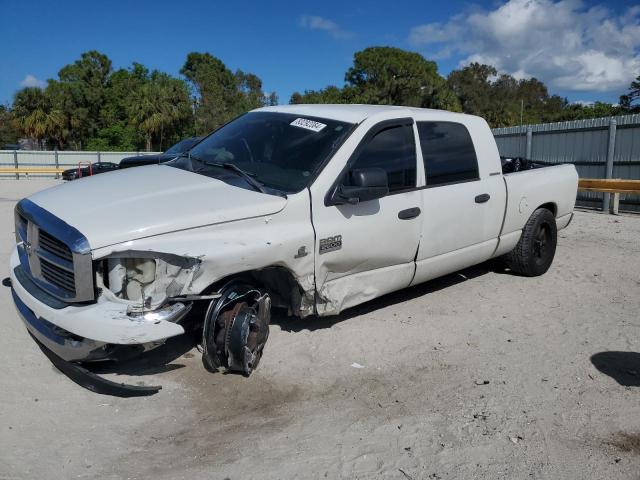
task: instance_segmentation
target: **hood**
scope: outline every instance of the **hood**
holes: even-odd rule
[[[287,202],[285,198],[232,186],[219,180],[171,167],[153,165],[111,172],[84,178],[39,192],[31,196],[30,200],[80,231],[88,240],[92,249],[155,235],[202,226],[273,214],[283,209]]]

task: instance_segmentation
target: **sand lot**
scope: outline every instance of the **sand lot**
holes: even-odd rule
[[[613,216],[579,210],[569,228],[560,232],[555,262],[548,274],[534,279],[512,276],[491,265],[482,265],[388,296],[352,310],[336,318],[297,320],[275,317],[262,363],[251,377],[206,373],[191,337],[176,339],[144,359],[104,370],[109,378],[130,383],[159,384],[164,388],[152,397],[124,399],[94,394],[77,386],[55,369],[30,338],[13,308],[9,288],[0,288],[0,478],[214,479],[363,478],[417,479],[640,479],[640,215]],[[13,207],[17,200],[55,181],[0,181],[0,277],[8,276],[8,257],[13,244]]]

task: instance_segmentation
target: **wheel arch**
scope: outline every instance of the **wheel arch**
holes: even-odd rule
[[[305,290],[301,283],[291,270],[281,265],[273,265],[231,274],[213,282],[202,291],[203,295],[216,293],[226,285],[234,281],[244,282],[266,290],[272,299],[273,306],[285,308],[292,314],[301,317],[315,313],[315,300],[314,289]]]
[[[546,203],[541,205],[535,210],[540,209],[546,209],[550,211],[553,215],[555,219],[556,218],[558,209],[557,205],[553,202],[548,202]]]

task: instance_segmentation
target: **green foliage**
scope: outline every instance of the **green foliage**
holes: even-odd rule
[[[4,147],[4,145],[17,143],[19,135],[19,130],[16,125],[12,112],[9,108],[3,105],[0,105],[0,149]]]
[[[330,86],[324,89],[315,91],[313,90],[307,90],[302,94],[295,92],[291,95],[290,104],[334,104],[357,103],[359,102],[350,102],[350,97],[353,98],[353,89],[346,87],[341,89],[335,86]]]
[[[189,83],[194,100],[195,112],[195,130],[197,134],[205,134],[219,127],[244,112],[270,104],[277,104],[277,95],[273,94],[267,97],[262,90],[262,81],[256,75],[239,70],[234,73],[229,70],[221,60],[208,53],[191,52],[188,57],[180,72],[184,75]]]
[[[201,53],[193,52],[188,55],[185,63],[180,72],[190,83],[195,100],[195,126],[197,133],[203,133],[213,130],[233,118],[236,111],[235,105],[237,98],[236,77],[224,64],[221,60],[207,53]]]
[[[233,74],[218,60],[208,54],[190,54],[183,70],[187,81],[156,71],[151,72],[141,64],[135,63],[128,69],[113,70],[109,57],[95,51],[82,53],[79,60],[60,69],[57,79],[48,80],[46,89],[24,88],[16,94],[10,115],[19,134],[34,139],[42,148],[112,150],[164,150],[181,139],[194,134],[196,130],[205,133],[245,111],[277,100],[277,95],[265,98],[260,80],[256,75],[239,71]]]
[[[167,137],[172,138],[171,134],[189,122],[191,115],[189,95],[187,87],[181,80],[173,78],[165,73],[154,71],[147,78],[137,91],[135,96],[131,99],[127,110],[132,123],[144,136],[146,149],[151,151],[154,138],[158,141],[161,151],[166,144]]]
[[[353,65],[345,74],[346,85],[342,88],[331,86],[318,91],[308,90],[301,94],[297,92],[292,95],[289,103],[355,103],[389,105],[400,105],[417,107],[436,108],[459,111],[460,107],[458,100],[448,87],[444,79],[438,74],[436,62],[428,61],[419,54],[391,47],[371,47],[355,53]]]
[[[266,98],[266,105],[271,106],[275,106],[279,104],[279,98],[276,92],[272,91]]]
[[[86,150],[95,151],[137,151],[140,140],[140,135],[134,127],[121,122],[103,128],[98,131],[96,136],[90,139],[85,146]]]
[[[545,85],[535,78],[518,80],[507,74],[498,75],[497,69],[491,66],[476,63],[472,63],[460,69],[452,71],[447,78],[447,82],[450,88],[459,99],[464,112],[484,117],[492,127],[515,125],[521,123],[527,124],[558,121],[572,111],[577,110],[580,106],[570,107],[567,100],[555,95],[550,95]]]
[[[33,139],[43,148],[45,145],[45,141],[50,138],[60,144],[60,139],[66,135],[66,128],[64,114],[57,106],[53,104],[52,100],[46,92],[36,87],[27,87],[18,92],[15,97],[13,105],[13,114],[17,126],[24,134]]]
[[[621,108],[626,111],[634,113],[640,111],[640,74],[635,79],[630,85],[628,93],[621,96],[619,102]]]
[[[457,110],[458,104],[455,98],[449,94],[445,81],[438,73],[436,63],[426,59],[418,53],[405,51],[398,48],[388,47],[371,47],[355,53],[353,66],[345,73],[345,82],[355,90],[355,96],[361,103],[376,104],[400,105],[417,107],[440,108],[452,110]]]
[[[233,72],[219,59],[208,53],[190,52],[180,72],[184,78],[176,78],[160,71],[150,71],[140,63],[133,63],[130,68],[113,69],[111,60],[99,51],[87,51],[78,60],[60,69],[57,79],[49,79],[45,89],[27,87],[17,92],[11,108],[0,106],[0,144],[13,143],[20,137],[30,137],[42,148],[109,150],[163,150],[186,136],[206,134],[246,111],[268,105],[278,105],[278,95],[274,92],[264,94],[261,78],[252,73],[239,70]],[[417,53],[391,47],[371,47],[354,53],[353,64],[345,73],[345,85],[294,93],[289,100],[290,104],[313,103],[345,104],[352,103],[411,106],[460,111],[484,117],[493,127],[607,116],[640,111],[640,75],[631,83],[628,93],[620,97],[620,107],[598,102],[592,105],[569,104],[566,99],[550,94],[544,84],[535,78],[518,80],[510,75],[500,74],[492,66],[473,63],[450,73],[445,80],[438,72],[437,64]]]

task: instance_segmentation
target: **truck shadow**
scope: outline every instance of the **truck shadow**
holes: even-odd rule
[[[640,353],[635,352],[607,351],[594,354],[591,358],[591,362],[598,370],[614,379],[619,385],[629,387],[640,387]]]
[[[272,315],[271,324],[278,325],[282,330],[290,332],[297,332],[305,330],[312,331],[320,329],[330,328],[337,323],[383,308],[408,301],[422,296],[436,292],[488,273],[512,274],[502,263],[496,260],[492,260],[412,287],[391,293],[346,310],[335,316],[321,317],[313,317],[302,320],[284,315]]]
[[[135,376],[140,376],[153,375],[172,371],[185,367],[185,365],[178,363],[172,363],[177,359],[185,355],[190,355],[189,353],[198,343],[201,337],[200,335],[193,332],[188,332],[182,335],[168,339],[164,344],[148,352],[142,353],[116,361],[108,361],[96,363],[84,364],[86,369],[96,374],[111,374]]]

